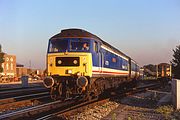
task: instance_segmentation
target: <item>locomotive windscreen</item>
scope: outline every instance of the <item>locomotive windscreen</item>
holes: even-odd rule
[[[90,48],[90,41],[88,39],[72,38],[65,38],[63,39],[54,39],[50,40],[49,45],[48,53],[64,52],[68,51],[68,52],[72,51],[73,52],[89,52]]]
[[[89,42],[85,41],[83,41],[71,40],[70,45],[70,50],[73,51],[88,51],[89,49]]]
[[[68,48],[68,40],[64,39],[57,39],[55,40],[50,40],[48,52],[50,53],[59,52],[65,52]]]

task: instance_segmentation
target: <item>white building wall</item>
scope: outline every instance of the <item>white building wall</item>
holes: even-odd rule
[[[173,79],[172,82],[172,92],[173,100],[173,104],[176,109],[180,109],[180,80],[176,79]]]

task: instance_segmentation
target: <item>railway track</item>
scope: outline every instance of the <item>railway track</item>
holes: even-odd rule
[[[97,99],[97,98],[90,101],[83,101],[80,99],[79,98],[75,99],[70,99],[63,102],[61,101],[57,101],[51,102],[44,104],[21,110],[5,114],[1,115],[0,118],[1,119],[19,119],[24,118],[28,119],[28,118],[41,120],[48,119],[52,119],[58,116],[66,116],[67,114],[69,115],[73,113],[75,112],[73,111],[80,111],[86,109],[86,107],[92,106],[97,104],[101,104],[110,100],[113,98],[118,97],[122,97],[141,92],[145,91],[149,89],[155,89],[161,86],[159,85],[161,84],[153,84],[149,85],[131,89],[127,89],[126,91],[120,92],[115,92],[117,93],[105,98],[103,97],[99,99]]]
[[[15,109],[13,110],[19,109],[26,106],[33,106],[41,104],[48,101],[49,103],[50,97],[49,92],[42,92],[44,93],[39,93],[28,95],[20,96],[11,98],[1,99],[0,102],[0,112],[7,111],[11,109]]]
[[[20,119],[27,118],[27,119],[29,118],[34,119],[39,117],[37,116],[44,116],[46,113],[47,112],[51,110],[51,112],[53,112],[57,110],[62,109],[64,106],[71,105],[76,102],[77,102],[77,99],[68,99],[70,100],[65,100],[67,101],[63,102],[59,100],[51,102],[44,104],[43,104],[29,108],[24,109],[17,111],[16,111],[9,113],[1,115],[0,118],[1,120],[6,119]]]
[[[29,87],[27,88],[16,88],[6,89],[0,90],[0,115],[9,111],[11,111],[15,110],[20,109],[27,106],[33,106],[41,104],[48,100],[50,100],[50,96],[48,90],[43,87]]]
[[[6,87],[0,88],[0,92],[6,91],[19,90],[27,89],[32,88],[39,88],[41,86],[31,86],[27,87],[22,87],[8,88],[4,88]]]
[[[26,95],[34,94],[38,92],[47,92],[48,90],[44,87],[30,87],[26,88],[16,88],[6,89],[0,90],[0,99],[8,98],[13,97],[19,96]]]

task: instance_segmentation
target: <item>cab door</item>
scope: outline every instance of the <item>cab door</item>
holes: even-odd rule
[[[102,70],[104,63],[104,55],[101,47],[101,43],[99,43],[98,46],[98,52],[99,66],[99,70],[102,74]]]
[[[96,69],[96,71],[98,71],[100,73],[102,69],[102,53],[100,51],[100,43],[96,41],[93,41],[93,50],[92,54],[93,60],[93,67],[97,68]]]

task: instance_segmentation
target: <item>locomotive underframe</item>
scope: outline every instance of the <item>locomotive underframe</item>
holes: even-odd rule
[[[105,77],[95,78],[97,77],[91,78],[87,76],[86,77],[88,80],[88,84],[87,86],[83,88],[84,87],[80,87],[76,84],[77,82],[77,78],[79,77],[73,77],[69,76],[68,78],[66,75],[66,77],[54,75],[55,76],[52,76],[55,82],[55,83],[51,88],[51,95],[52,99],[61,99],[63,100],[67,98],[74,97],[78,96],[79,95],[83,97],[85,99],[90,99],[93,97],[97,97],[101,94],[104,93],[110,89],[118,88],[121,85],[125,83],[130,83],[130,84],[134,82],[135,84],[135,80],[130,79],[127,77]]]

